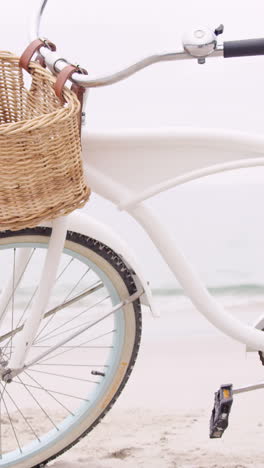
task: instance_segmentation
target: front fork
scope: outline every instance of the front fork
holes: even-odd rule
[[[41,321],[45,313],[53,286],[55,282],[59,263],[64,246],[67,233],[68,217],[64,216],[52,221],[52,230],[38,289],[34,299],[33,299],[27,319],[21,332],[17,334],[13,337],[13,343],[14,351],[8,364],[8,371],[17,371],[23,368],[28,353],[31,347],[39,327]],[[18,285],[22,275],[30,256],[30,249],[23,249],[19,258],[19,262],[16,269],[18,273],[15,275],[14,284],[14,289]],[[11,284],[9,279],[9,282],[4,290],[0,299],[0,303],[2,310],[0,308],[0,324],[3,320],[7,309],[6,305],[9,301],[11,290]]]

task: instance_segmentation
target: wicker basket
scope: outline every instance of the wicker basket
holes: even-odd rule
[[[71,90],[64,88],[63,95],[65,103],[58,99],[53,88],[56,80],[49,72],[35,62],[30,62],[31,83],[29,91],[25,86],[22,71],[19,65],[19,58],[7,52],[0,52],[0,230],[16,230],[35,226],[45,219],[52,219],[69,213],[75,209],[83,206],[89,197],[90,191],[85,182],[82,168],[78,116],[80,109],[80,104],[76,96]]]

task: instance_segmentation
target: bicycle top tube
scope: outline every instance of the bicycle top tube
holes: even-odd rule
[[[255,55],[264,55],[264,39],[256,39],[233,41],[229,41],[219,44],[217,39],[219,35],[223,33],[223,25],[221,25],[213,31],[208,28],[198,28],[184,35],[183,40],[183,49],[174,52],[159,54],[155,54],[147,57],[116,73],[101,77],[89,78],[85,75],[78,73],[74,73],[71,78],[72,81],[84,87],[90,88],[111,85],[127,78],[139,71],[153,64],[161,62],[191,59],[197,60],[199,64],[204,64],[207,58],[221,56],[225,58]],[[43,56],[48,67],[53,73],[58,73],[70,63],[65,58],[43,46],[40,50],[41,55]],[[39,33],[41,18],[48,0],[39,0],[39,5],[32,19],[30,30],[30,40],[32,41],[39,37]]]

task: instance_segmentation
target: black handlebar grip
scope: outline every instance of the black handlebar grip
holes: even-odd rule
[[[264,55],[264,39],[262,38],[260,39],[254,39],[234,41],[230,41],[224,42],[224,58],[236,57],[249,56]]]

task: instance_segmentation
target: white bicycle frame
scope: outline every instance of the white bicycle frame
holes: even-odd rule
[[[264,166],[264,138],[256,135],[247,135],[242,133],[207,129],[179,129],[165,131],[132,131],[128,133],[97,134],[93,136],[87,133],[83,135],[84,160],[87,161],[87,173],[92,189],[105,198],[112,201],[118,208],[126,210],[143,228],[148,234],[186,293],[200,312],[213,324],[226,334],[256,350],[262,350],[264,345],[263,332],[242,323],[225,311],[208,292],[206,288],[175,242],[170,233],[161,223],[157,214],[144,204],[145,200],[172,187],[212,174],[235,169]]]
[[[150,237],[188,296],[200,312],[213,324],[224,333],[248,346],[252,350],[264,350],[264,333],[258,329],[263,322],[263,316],[255,326],[245,325],[224,310],[209,293],[197,274],[184,256],[169,231],[165,229],[158,217],[144,202],[151,197],[171,188],[205,176],[235,169],[264,166],[264,138],[258,135],[249,135],[237,132],[206,129],[180,129],[153,131],[147,130],[91,134],[84,130],[82,136],[83,158],[88,181],[93,191],[115,204],[118,209],[127,211],[142,227]],[[67,217],[67,228],[65,221],[60,219],[56,221],[47,255],[46,264],[41,282],[38,300],[33,307],[22,332],[15,336],[17,343],[9,365],[10,369],[21,369],[24,365],[27,352],[31,345],[46,308],[46,302],[53,282],[46,284],[46,277],[55,278],[58,262],[67,229],[91,236],[108,245],[119,253],[134,270],[140,286],[145,293],[144,297],[140,293],[142,302],[152,306],[151,291],[133,254],[123,241],[107,226],[78,211]],[[0,320],[4,315],[5,305],[10,289],[10,279],[1,297],[0,310]],[[24,252],[20,267],[22,272],[28,254]],[[47,58],[52,55],[46,50]],[[53,251],[57,252],[56,259]]]
[[[243,133],[206,129],[186,129],[152,132],[147,130],[98,134],[92,135],[84,130],[82,139],[84,163],[88,179],[93,191],[115,204],[117,208],[126,210],[143,228],[148,234],[184,289],[186,293],[200,312],[215,326],[229,336],[245,344],[253,350],[264,350],[264,333],[255,328],[244,324],[227,313],[208,292],[206,288],[175,242],[169,231],[165,229],[158,217],[143,201],[172,187],[212,174],[235,169],[264,166],[264,138],[256,135],[247,135]],[[68,229],[93,237],[105,243],[122,255],[135,271],[146,294],[145,302],[152,306],[152,301],[148,283],[143,277],[141,269],[130,250],[122,240],[106,226],[79,211],[67,217]],[[22,333],[18,334],[16,350],[9,364],[11,369],[21,369],[30,346],[36,333],[39,322],[45,311],[45,306],[41,308],[37,307],[33,308]],[[50,268],[56,273],[56,262],[52,253],[48,276],[51,277]],[[55,243],[55,251],[60,252],[59,245],[63,237],[60,233]]]

